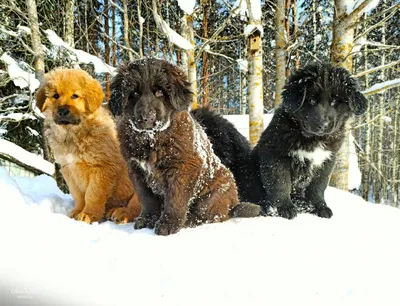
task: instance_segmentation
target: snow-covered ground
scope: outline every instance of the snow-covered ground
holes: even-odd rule
[[[330,188],[326,192],[327,200],[334,213],[333,218],[329,220],[310,215],[301,215],[291,221],[280,218],[235,219],[221,224],[204,225],[194,229],[184,229],[175,235],[166,237],[155,236],[152,230],[133,230],[133,224],[117,225],[110,222],[88,225],[66,217],[72,206],[72,199],[60,191],[52,178],[45,176],[30,178],[9,177],[5,169],[0,168],[0,189],[2,209],[0,224],[0,305],[172,305],[176,306],[207,305],[342,305],[400,305],[400,292],[397,287],[400,273],[400,249],[398,236],[400,232],[400,210],[386,206],[367,203],[357,196]]]

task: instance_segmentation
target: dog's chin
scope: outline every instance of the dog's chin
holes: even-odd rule
[[[155,122],[151,124],[145,123],[141,121],[131,120],[129,120],[129,121],[133,130],[139,132],[155,132],[162,131],[168,128],[170,124],[170,118],[163,120],[158,120]]]
[[[334,130],[326,131],[322,132],[318,131],[311,131],[303,127],[302,130],[302,135],[308,138],[311,137],[321,137],[328,136],[334,133]]]
[[[80,119],[72,118],[55,118],[54,121],[57,125],[65,126],[74,125],[72,126],[79,125],[81,121]]]

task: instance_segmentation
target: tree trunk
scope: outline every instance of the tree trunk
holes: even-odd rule
[[[393,151],[393,156],[392,160],[393,160],[392,168],[391,181],[392,179],[391,185],[392,205],[396,207],[398,206],[398,183],[397,181],[399,177],[398,174],[397,157],[398,159],[398,143],[399,139],[398,135],[399,125],[398,121],[399,113],[399,104],[400,98],[396,98],[396,103],[394,107],[394,115],[393,113],[394,121],[394,125],[393,146],[392,153]]]
[[[116,30],[117,32],[116,25],[116,10],[114,4],[112,7],[112,41],[113,39],[112,48],[112,66],[116,67],[117,59],[117,51],[116,34]]]
[[[286,50],[285,52],[286,44],[285,16],[285,10],[286,0],[276,0],[275,25],[276,29],[275,38],[275,46],[276,68],[275,91],[275,96],[274,107],[276,108],[280,105],[281,101],[281,94],[286,81]]]
[[[351,53],[354,42],[354,26],[357,19],[357,15],[347,15],[347,4],[346,0],[335,0],[335,8],[333,30],[333,36],[331,48],[331,62],[335,65],[343,67],[352,72],[352,58]],[[345,141],[341,149],[337,154],[337,160],[334,172],[332,175],[330,183],[333,186],[343,190],[348,190],[348,180],[349,158],[349,135],[346,133]]]
[[[362,196],[366,201],[369,197],[370,185],[370,171],[371,171],[369,163],[372,159],[371,152],[371,125],[367,123],[366,127],[365,138],[365,160],[362,175]],[[367,70],[368,68],[368,48],[366,44],[364,51],[365,64],[364,69]],[[366,117],[365,119],[368,123],[371,119],[371,110],[372,109],[368,108],[368,112],[366,113]],[[369,88],[369,76],[368,73],[365,77],[365,88]]]
[[[75,43],[74,42],[74,0],[66,0],[65,5],[66,12],[65,13],[65,26],[64,41],[72,47],[74,47]]]
[[[192,97],[192,103],[191,108],[194,109],[198,108],[197,93],[197,72],[195,58],[195,49],[194,47],[191,49],[186,51],[188,64],[188,81],[190,82],[191,86],[191,90],[193,94]],[[188,39],[193,46],[195,45],[194,39],[193,18],[192,16],[186,16],[186,21],[185,25],[186,29],[185,31],[186,35],[183,36],[187,39]]]
[[[104,37],[105,57],[105,62],[106,64],[110,64],[110,45],[109,38],[110,34],[109,27],[109,2],[108,0],[104,0],[104,30],[106,35]],[[105,76],[106,81],[105,100],[109,102],[110,94],[110,77],[109,73],[106,73]]]
[[[201,85],[203,92],[203,99],[202,103],[204,107],[208,107],[209,105],[209,98],[208,77],[208,53],[205,51],[203,51],[202,58],[202,66],[201,81]],[[203,39],[207,41],[208,35],[208,9],[210,4],[209,0],[203,0],[203,22],[202,26],[203,32]]]
[[[139,53],[140,57],[143,57],[143,20],[141,14],[141,0],[137,0],[137,11],[139,22]]]
[[[124,39],[126,47],[130,49],[131,47],[129,36],[129,29],[130,29],[129,25],[128,8],[127,4],[127,0],[122,0],[123,6],[123,10],[124,10],[123,14],[124,24]],[[127,49],[129,60],[129,61],[133,61],[134,57],[132,51],[128,50]]]
[[[35,52],[34,59],[34,66],[36,76],[42,83],[45,69],[44,62],[44,56],[41,41],[37,12],[37,8],[35,0],[26,0],[26,3],[29,23],[31,31],[32,50]]]
[[[255,30],[247,38],[248,42],[247,58],[249,64],[248,81],[248,95],[249,117],[249,137],[251,146],[254,147],[257,143],[264,129],[263,116],[263,86],[262,71],[263,67],[262,54],[262,40],[261,33],[256,26],[262,26],[261,17],[258,19],[252,15],[252,10],[251,6],[256,4],[250,0],[246,0],[248,9],[250,13],[249,20],[249,25],[254,26]]]

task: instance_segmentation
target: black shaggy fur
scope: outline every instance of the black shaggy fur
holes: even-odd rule
[[[250,201],[250,198],[248,194],[249,188],[251,188],[248,178],[251,174],[249,167],[249,161],[251,150],[250,144],[246,138],[240,133],[236,129],[232,123],[227,120],[221,115],[207,108],[198,108],[191,111],[192,115],[203,127],[212,144],[214,152],[221,160],[224,165],[229,168],[234,175],[239,192],[239,198]]]
[[[335,155],[342,145],[345,135],[347,121],[353,115],[361,115],[367,110],[367,100],[360,92],[356,82],[345,69],[333,67],[329,64],[310,64],[294,73],[285,87],[283,94],[283,103],[275,112],[274,117],[250,155],[247,166],[247,170],[242,173],[235,173],[235,177],[247,182],[251,185],[247,192],[240,191],[241,195],[247,194],[241,200],[256,202],[263,206],[267,213],[274,214],[290,219],[294,218],[298,211],[308,211],[321,217],[330,218],[333,213],[324,200],[324,192],[328,184],[335,162]],[[227,150],[233,150],[231,144],[225,148],[215,149],[216,155],[225,154]],[[219,132],[214,130],[212,135],[206,130],[213,143],[219,143],[222,139],[215,139]],[[230,126],[220,124],[219,128],[222,132]],[[240,133],[231,129],[231,134]],[[229,143],[224,139],[221,143]]]

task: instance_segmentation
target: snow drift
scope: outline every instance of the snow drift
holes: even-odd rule
[[[60,191],[52,178],[43,175],[35,178],[12,178],[0,167],[0,193],[3,199],[0,227],[2,251],[0,265],[0,305],[140,305],[318,305],[400,305],[397,279],[400,274],[398,234],[400,230],[400,210],[385,206],[367,203],[357,196],[330,188],[326,191],[327,201],[335,215],[329,220],[310,215],[301,215],[291,221],[280,218],[235,219],[224,223],[204,225],[194,229],[184,229],[175,235],[166,237],[155,236],[152,230],[133,231],[133,224],[117,225],[110,222],[90,225],[75,221],[66,217],[72,208],[72,199]]]

